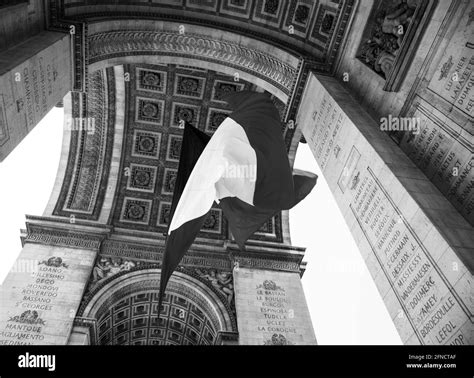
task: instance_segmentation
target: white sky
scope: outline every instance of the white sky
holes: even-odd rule
[[[387,345],[403,344],[379,293],[363,260],[334,198],[308,145],[300,144],[296,153],[295,168],[314,172],[319,176],[317,183],[312,192],[299,204],[290,211],[290,233],[293,246],[307,247],[304,260],[308,262],[307,269],[303,276],[302,282],[318,343],[322,345],[366,344]]]
[[[313,156],[307,145],[300,144],[295,161],[296,168],[312,171],[319,175],[318,182],[312,193],[290,212],[290,228],[293,245],[307,247],[305,259],[309,263],[302,281],[319,345],[367,344],[401,344],[401,341],[380,296],[362,259],[342,216]],[[42,215],[52,190],[59,162],[62,140],[63,109],[54,108],[0,165],[0,271],[0,282],[2,282],[21,250],[20,228],[25,228],[25,214]]]

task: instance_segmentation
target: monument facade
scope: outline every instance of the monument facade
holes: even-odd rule
[[[201,232],[170,281],[159,318],[157,297],[162,257],[181,145],[183,119],[211,136],[230,110],[221,97],[230,91],[268,91],[281,115],[283,135],[292,164],[300,141],[308,143],[347,222],[404,343],[465,345],[473,342],[472,256],[474,251],[472,153],[472,6],[467,0],[439,1],[269,0],[181,0],[134,2],[51,0],[38,5],[23,1],[10,1],[0,10],[4,31],[0,44],[0,94],[0,159],[4,159],[50,109],[62,100],[65,118],[61,159],[53,191],[42,216],[28,216],[22,235],[23,251],[1,287],[0,336],[1,345],[33,344],[86,345],[220,345],[224,344],[279,345],[317,344],[300,280],[305,268],[304,249],[291,245],[288,211],[276,215],[249,239],[245,253],[238,248],[217,205],[211,210]],[[25,21],[20,32],[10,21],[15,16]]]

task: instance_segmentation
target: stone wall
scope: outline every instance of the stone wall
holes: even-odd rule
[[[234,272],[235,295],[238,327],[239,331],[239,344],[244,345],[304,345],[317,344],[299,275],[295,273],[283,272],[237,267]]]
[[[5,158],[52,108],[60,101],[71,88],[71,60],[70,39],[69,35],[51,32],[43,32],[29,39],[18,47],[1,54],[0,65],[0,162]]]
[[[474,64],[472,22],[474,11],[472,3],[467,0],[460,1],[438,1],[422,35],[421,41],[413,47],[415,51],[413,57],[404,63],[409,67],[403,78],[403,84],[397,92],[384,91],[385,80],[355,57],[362,37],[363,29],[356,26],[366,23],[374,3],[369,1],[360,2],[337,69],[336,75],[347,88],[377,122],[373,124],[375,129],[381,129],[382,119],[397,120],[404,119],[415,120],[418,127],[415,131],[399,130],[392,123],[392,131],[388,130],[395,141],[424,174],[464,217],[470,224],[474,226],[474,185],[473,156],[474,144],[473,123],[474,105],[472,91],[474,80],[473,68]],[[458,216],[450,209],[442,221],[446,223],[447,228],[460,227],[454,220]]]
[[[94,262],[96,252],[92,249],[64,247],[31,243],[26,243],[16,262],[0,288],[0,345],[65,345],[68,341],[75,316],[77,311]]]
[[[16,0],[18,1],[7,1],[8,5],[0,5],[0,51],[13,47],[41,32],[44,28],[44,1],[39,1]]]
[[[449,202],[385,133],[377,129],[377,124],[336,79],[312,76],[306,86],[297,121],[330,187],[391,316],[404,344],[468,344],[473,342],[471,333],[474,304],[472,296],[473,284],[472,280],[474,244],[474,230]],[[453,215],[453,228],[447,228],[440,220],[446,211]]]

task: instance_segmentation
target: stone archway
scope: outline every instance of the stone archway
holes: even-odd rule
[[[82,306],[79,312],[82,319],[87,319],[94,324],[94,336],[90,338],[94,344],[105,345],[209,345],[221,343],[221,334],[233,333],[237,331],[235,318],[225,300],[219,293],[204,281],[182,270],[178,271],[171,277],[163,303],[161,314],[157,318],[157,290],[160,278],[160,268],[145,268],[118,275],[100,285]]]
[[[62,156],[55,185],[47,207],[43,215],[47,216],[83,219],[101,224],[110,223],[112,218],[117,216],[114,212],[116,206],[121,174],[125,168],[120,162],[124,154],[130,154],[126,149],[127,144],[136,144],[135,135],[128,136],[128,130],[135,119],[130,119],[130,95],[136,85],[127,86],[127,77],[138,80],[134,72],[145,67],[165,72],[170,65],[178,66],[171,56],[160,56],[160,65],[153,61],[157,56],[135,55],[126,49],[120,52],[123,56],[113,58],[108,55],[90,66],[88,90],[87,94],[72,93],[64,98],[65,122]],[[224,63],[213,62],[214,66],[225,82],[235,84],[246,89],[249,85],[262,91],[266,90],[258,85],[263,81],[258,77],[259,73],[247,74],[249,80],[241,80],[234,82],[228,70],[235,70]],[[274,240],[290,243],[288,220],[288,211],[283,211],[270,227],[270,237]],[[280,105],[282,119],[284,117],[286,103],[280,99],[289,100],[284,93],[272,87],[270,93]],[[189,100],[185,98],[169,99],[169,89],[166,96],[159,99],[166,106],[173,106],[167,111],[172,113],[176,102],[180,106]],[[177,129],[171,125],[168,129],[156,130],[149,129],[154,136],[161,132],[161,142],[167,143],[166,135],[172,132],[175,139]],[[203,118],[211,116],[211,108],[221,111],[222,105],[214,102],[208,108],[197,110]],[[178,67],[195,67],[196,62],[207,62],[185,56]],[[93,133],[86,128],[88,122],[80,122],[82,128],[74,129],[77,119],[83,121],[91,119],[95,121]],[[289,153],[292,163],[296,152],[296,144],[293,143]],[[155,95],[142,92],[137,98],[146,97],[147,101]],[[204,101],[210,101],[211,91],[207,90]],[[117,58],[125,63],[120,65],[115,65]],[[197,109],[199,103],[193,103],[190,108]],[[162,126],[167,126],[170,122],[165,122]],[[169,84],[171,88],[175,83]]]

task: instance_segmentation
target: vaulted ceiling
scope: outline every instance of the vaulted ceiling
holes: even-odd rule
[[[211,136],[230,111],[229,107],[222,99],[223,93],[242,90],[263,91],[256,86],[243,80],[235,81],[233,77],[208,70],[178,65],[125,64],[122,69],[126,78],[124,92],[124,125],[120,163],[111,213],[107,223],[118,228],[125,228],[164,234],[170,221],[169,213],[179,161],[182,136],[181,120],[186,121]],[[86,104],[84,129],[72,131],[68,169],[54,214],[88,220],[97,220],[104,203],[104,197],[110,178],[114,136],[117,132],[117,96],[116,79],[113,67],[89,73],[88,84],[89,90]],[[223,239],[229,238],[227,224],[216,204],[211,210],[201,232],[200,237]],[[281,216],[277,215],[264,225],[254,238],[281,241]],[[282,114],[284,104],[272,95],[275,104]],[[73,118],[79,118],[80,114],[73,114]]]
[[[193,0],[137,0],[133,1],[109,0],[63,0],[61,7],[66,18],[97,20],[104,18],[135,18],[160,19],[185,23],[189,22],[212,26],[219,29],[236,31],[241,34],[272,40],[276,43],[305,51],[313,56],[327,62],[334,60],[333,51],[337,46],[346,21],[354,0]]]
[[[178,121],[186,120],[210,136],[229,113],[229,108],[221,99],[223,92],[246,90],[270,92],[282,118],[282,130],[289,153],[294,156],[299,139],[288,122],[295,117],[307,75],[312,69],[325,74],[330,73],[353,6],[354,0],[164,0],[132,1],[110,0],[50,0],[50,24],[67,32],[73,24],[74,71],[73,90],[67,118],[92,120],[94,131],[72,129],[67,149],[67,163],[53,192],[50,215],[100,223],[118,230],[136,230],[154,236],[166,233],[174,182],[178,166],[182,132]],[[199,236],[210,239],[229,240],[228,227],[220,209],[216,205],[211,211]],[[258,240],[283,242],[289,226],[279,213],[252,237]]]
[[[217,331],[212,322],[200,308],[184,296],[166,294],[163,300],[163,306],[159,319],[157,315],[158,303],[157,293],[149,291],[123,297],[115,303],[111,304],[97,319],[97,344],[102,345],[213,345],[217,336]]]

